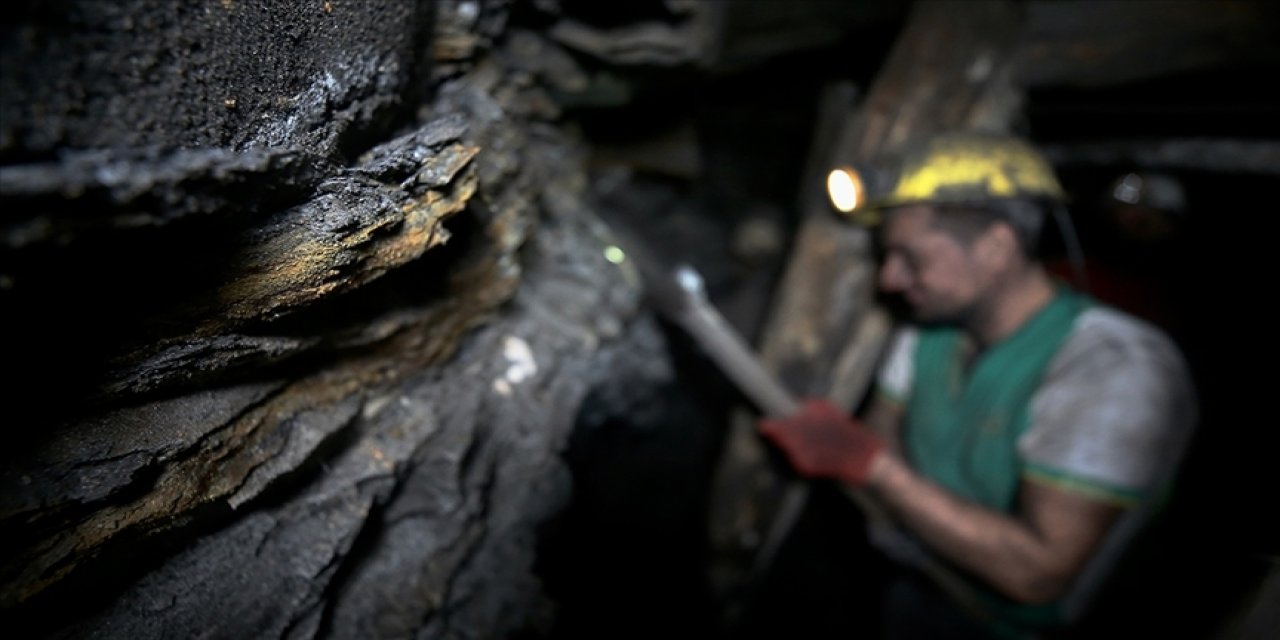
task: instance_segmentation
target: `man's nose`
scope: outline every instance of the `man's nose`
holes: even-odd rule
[[[883,291],[890,292],[895,292],[903,290],[906,286],[906,282],[905,271],[899,259],[890,257],[884,261],[880,267],[878,274],[878,285]]]

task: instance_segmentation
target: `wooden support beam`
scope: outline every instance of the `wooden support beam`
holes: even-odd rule
[[[1214,138],[1170,138],[1172,139],[1085,142],[1045,146],[1045,154],[1055,166],[1130,166],[1151,169],[1174,170],[1178,169],[1224,173],[1267,175],[1280,174],[1280,142],[1256,140]]]
[[[875,360],[887,336],[888,321],[874,303],[875,269],[869,232],[834,216],[826,201],[822,185],[825,169],[840,162],[866,159],[901,149],[906,143],[955,126],[1006,130],[1020,103],[1011,76],[1022,15],[1018,4],[1007,2],[958,3],[931,1],[916,3],[905,28],[860,108],[836,115],[835,135],[818,134],[831,144],[814,144],[814,160],[802,186],[803,221],[797,234],[772,314],[763,331],[760,349],[765,363],[795,395],[824,395],[851,409],[864,396]],[[761,544],[769,544],[768,534],[791,480],[788,471],[772,466],[754,430],[753,417],[745,413],[735,422],[713,486],[712,517],[713,583],[723,592],[739,592],[744,582],[762,577],[748,566]],[[831,124],[818,123],[820,132]]]
[[[1042,0],[1028,3],[1027,25],[1019,47],[1018,83],[1030,88],[1053,86],[1099,87],[1167,77],[1181,73],[1236,69],[1246,67],[1275,69],[1280,63],[1280,6],[1256,0],[1231,0],[1215,2],[1087,2]],[[1259,76],[1260,83],[1270,81]]]

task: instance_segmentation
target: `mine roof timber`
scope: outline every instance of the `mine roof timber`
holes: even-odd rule
[[[1227,173],[1266,174],[1280,175],[1280,140],[1272,141],[1213,138],[1172,138],[1126,141],[1105,141],[1048,145],[1045,152],[1055,165],[1066,166],[1092,165],[1099,166],[1133,166],[1152,169],[1180,169]]]
[[[1017,83],[1025,87],[1117,85],[1190,72],[1252,65],[1273,66],[1280,63],[1280,4],[1265,0],[1224,0],[1212,2],[1080,2],[1072,0],[1039,0],[1023,3],[995,2],[942,3],[956,12],[981,12],[1003,5],[1023,6]],[[675,15],[612,28],[594,26],[565,15],[549,30],[552,38],[569,47],[621,65],[636,64],[667,65],[698,63],[724,70],[783,53],[833,44],[852,33],[861,38],[874,31],[897,27],[903,12],[891,3],[769,2],[723,3],[682,3]]]
[[[1018,55],[1020,71],[1017,79],[1023,87],[1115,85],[1190,72],[1246,66],[1276,69],[1280,64],[1280,6],[1269,2],[1231,0],[1223,2],[1087,2],[1043,1],[1028,3],[1027,23]]]

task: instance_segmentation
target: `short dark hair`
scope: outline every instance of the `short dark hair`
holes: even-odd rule
[[[1022,254],[1030,261],[1037,261],[1041,255],[1041,237],[1048,211],[1048,203],[1032,199],[1003,199],[968,203],[950,203],[935,206],[935,214],[932,219],[932,226],[947,233],[967,245],[993,224],[1003,221],[1012,228]]]

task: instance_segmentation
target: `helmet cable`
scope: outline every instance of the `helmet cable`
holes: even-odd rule
[[[1086,294],[1092,294],[1087,274],[1083,250],[1074,226],[1064,204],[1055,202],[1052,206],[1053,214],[1062,236],[1069,260],[1076,277],[1078,287]]]

